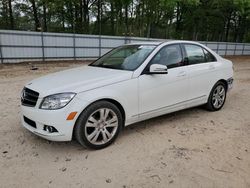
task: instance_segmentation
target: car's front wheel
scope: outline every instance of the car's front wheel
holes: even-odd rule
[[[119,133],[121,129],[123,121],[121,113],[117,106],[107,101],[99,101],[94,103],[88,107],[82,112],[77,121],[75,127],[74,133],[77,140],[81,145],[86,146],[93,149],[101,149],[108,146],[115,140]]]
[[[223,106],[225,102],[226,98],[227,90],[226,85],[222,82],[220,81],[215,84],[215,85],[212,89],[209,96],[207,104],[206,103],[206,108],[211,111],[215,111],[220,110]]]

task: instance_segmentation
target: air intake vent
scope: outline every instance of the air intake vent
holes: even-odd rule
[[[36,123],[32,120],[24,116],[23,115],[24,120],[26,123],[34,128],[36,128]]]

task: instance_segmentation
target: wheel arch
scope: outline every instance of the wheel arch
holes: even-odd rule
[[[101,99],[94,102],[101,101],[107,101],[117,106],[120,111],[122,115],[123,121],[123,126],[124,126],[126,119],[126,114],[124,108],[121,104],[122,103],[120,103],[116,100],[109,98],[103,98],[105,99]]]
[[[218,83],[219,82],[220,82],[224,83],[226,87],[226,92],[228,89],[228,84],[226,80],[225,79],[221,79],[217,81],[214,85]]]
[[[226,80],[225,79],[221,79],[219,80],[213,84],[211,88],[210,88],[208,92],[209,92],[207,100],[208,102],[209,98],[209,97],[212,91],[212,90],[217,83],[222,82],[224,85],[225,83],[226,89],[227,92],[228,88],[228,84]]]
[[[74,138],[74,132],[76,125],[77,122],[80,116],[86,108],[87,108],[93,104],[100,101],[107,101],[113,104],[118,108],[121,113],[123,120],[123,127],[125,126],[126,114],[124,108],[121,104],[121,103],[114,99],[108,98],[101,98],[103,99],[99,99],[92,102],[85,107],[79,114],[79,115],[76,120],[74,124],[73,133],[72,137],[73,136]]]
[[[207,103],[205,105],[206,109],[210,111],[215,111],[220,110],[223,106],[225,102],[227,90],[228,88],[228,84],[226,80],[225,79],[221,79],[217,81],[213,86],[210,92],[209,96],[207,100]],[[223,103],[220,107],[216,108],[212,105],[211,98],[212,100],[212,95],[214,88],[220,83],[221,85],[221,83],[225,85],[226,88],[224,89],[226,90],[224,99]]]

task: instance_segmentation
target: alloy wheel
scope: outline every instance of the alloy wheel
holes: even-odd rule
[[[117,131],[118,127],[118,118],[116,114],[112,109],[106,108],[100,108],[94,112],[89,116],[85,126],[85,135],[88,141],[93,144],[95,145],[99,145],[104,144],[108,142],[113,138]]]
[[[214,108],[218,109],[224,104],[226,93],[225,89],[222,85],[218,85],[214,90],[212,98],[212,103],[214,107]]]

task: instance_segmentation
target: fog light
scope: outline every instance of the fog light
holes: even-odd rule
[[[57,132],[58,132],[58,130],[52,126],[46,125],[45,124],[43,130],[50,133]]]

